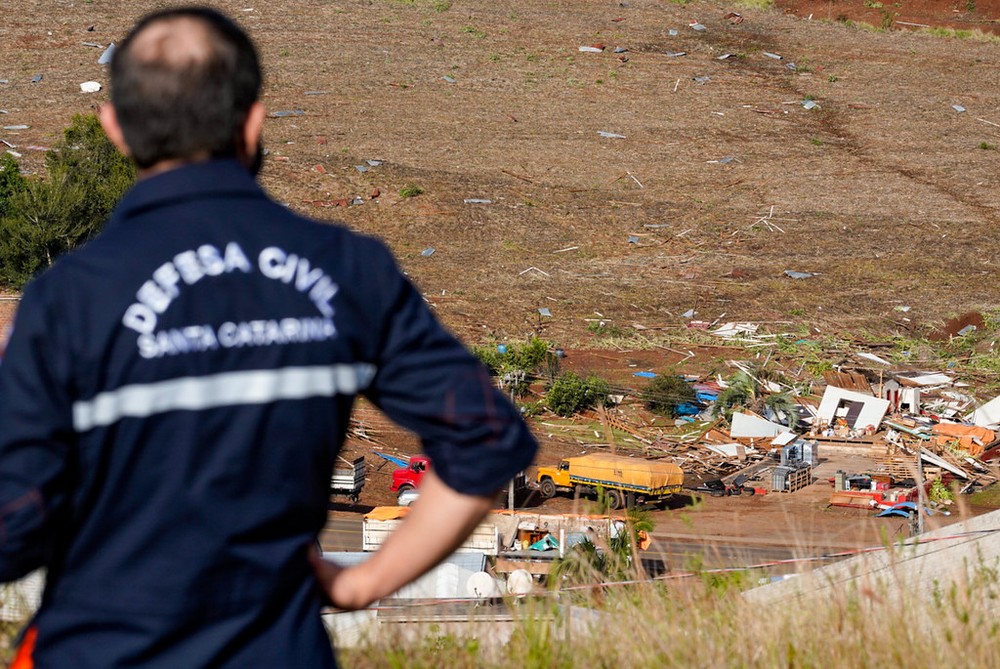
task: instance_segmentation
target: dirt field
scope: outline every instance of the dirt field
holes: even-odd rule
[[[275,196],[297,210],[384,238],[448,326],[471,344],[537,333],[569,349],[589,348],[588,326],[597,320],[627,332],[680,330],[690,308],[703,320],[748,320],[774,328],[810,328],[847,333],[923,332],[959,312],[996,306],[998,235],[997,147],[1000,143],[1000,79],[993,42],[917,34],[902,23],[991,30],[998,15],[996,2],[910,2],[880,7],[859,1],[789,2],[771,11],[740,9],[742,23],[724,18],[736,6],[720,3],[559,1],[544,3],[398,0],[238,3],[216,2],[253,32],[264,56],[268,110],[302,112],[269,118],[265,130],[269,154],[262,180]],[[161,2],[8,0],[0,33],[0,123],[29,129],[0,131],[28,170],[40,171],[43,153],[76,113],[92,112],[108,95],[80,93],[79,83],[108,78],[97,57],[140,15]],[[772,498],[707,501],[697,525],[725,533],[757,533],[784,518],[793,529],[837,536],[871,530],[855,513],[820,510],[819,496],[796,507]],[[627,377],[632,368],[663,365],[667,352],[589,353],[590,366]],[[580,448],[543,435],[546,461]],[[881,25],[888,14],[901,30],[875,32],[847,24],[846,19]],[[683,533],[686,515],[663,516],[661,527]],[[416,447],[402,435],[391,436],[399,451]],[[785,269],[813,273],[811,279],[790,279]],[[410,198],[399,192],[410,184],[424,192]],[[893,309],[912,306],[907,323]],[[600,54],[578,48],[603,45]],[[379,489],[378,472],[367,490]]]
[[[676,325],[689,307],[708,320],[718,317],[763,321],[788,320],[835,329],[894,329],[893,305],[910,304],[917,327],[965,309],[993,305],[997,268],[995,149],[1000,140],[995,44],[894,31],[878,34],[826,20],[871,9],[855,2],[816,3],[794,11],[812,21],[778,11],[739,10],[746,20],[736,25],[722,18],[733,7],[714,3],[595,2],[545,3],[413,1],[311,2],[254,5],[222,2],[258,39],[267,71],[266,102],[272,111],[302,110],[304,115],[270,119],[265,131],[271,154],[263,181],[278,198],[311,215],[334,219],[386,239],[449,325],[468,339],[544,330],[549,337],[578,344],[594,312],[620,327]],[[3,124],[32,126],[2,134],[36,168],[42,156],[28,147],[50,145],[74,113],[91,111],[107,94],[81,94],[81,81],[107,82],[98,47],[120,38],[134,18],[160,2],[23,2],[13,0],[7,7],[0,67]],[[943,2],[899,7],[900,18],[919,23],[993,20],[991,5],[973,3],[974,12]],[[426,191],[417,197],[400,198],[399,189],[411,182]],[[357,196],[366,204],[347,207],[318,206]],[[806,281],[785,278],[785,269],[818,273]],[[385,161],[362,174],[354,168],[370,158]],[[580,53],[578,46],[606,44],[604,53]],[[820,106],[808,112],[800,103],[809,96]],[[708,28],[699,33],[688,26],[693,18]],[[493,204],[464,204],[465,199],[491,199]]]
[[[863,22],[876,27],[889,26],[893,29],[907,30],[944,27],[960,30],[979,30],[984,32],[997,33],[1000,4],[994,0],[955,0],[949,3],[938,0],[909,0],[905,2],[881,2],[868,0],[780,0],[777,4],[782,10],[798,17],[830,20]]]

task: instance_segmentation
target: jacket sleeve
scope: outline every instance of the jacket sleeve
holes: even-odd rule
[[[418,435],[437,475],[451,488],[465,494],[492,495],[518,472],[533,461],[538,445],[517,410],[496,387],[488,372],[468,350],[440,325],[416,289],[400,272],[388,252],[380,244],[376,261],[382,294],[379,300],[381,322],[376,374],[366,395],[393,420]]]
[[[72,425],[68,378],[69,354],[56,329],[63,326],[55,319],[47,318],[39,290],[32,284],[23,297],[0,370],[0,582],[14,580],[44,565],[49,542],[54,539],[52,529],[54,520],[67,498],[67,459],[74,436]]]

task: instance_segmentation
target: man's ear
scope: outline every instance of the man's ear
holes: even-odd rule
[[[246,121],[242,129],[243,135],[243,145],[250,156],[254,155],[261,140],[263,125],[266,114],[266,111],[262,102],[256,100],[248,111]]]
[[[123,154],[127,156],[131,155],[129,148],[125,141],[121,127],[118,121],[116,111],[111,103],[106,103],[100,106],[98,114],[100,123],[106,135],[113,145]]]

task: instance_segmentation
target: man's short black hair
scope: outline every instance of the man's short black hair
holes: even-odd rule
[[[150,14],[141,19],[115,52],[111,64],[111,97],[125,140],[139,168],[149,167],[163,160],[191,158],[202,155],[215,158],[236,156],[242,142],[241,130],[251,106],[259,97],[262,77],[257,51],[248,35],[229,18],[209,7],[188,6],[168,9]],[[205,32],[196,38],[198,49],[177,49],[177,42],[168,38],[152,41],[141,33],[161,22],[193,22]]]

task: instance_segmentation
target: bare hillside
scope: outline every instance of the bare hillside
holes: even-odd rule
[[[620,328],[679,326],[683,312],[696,307],[700,317],[786,322],[844,331],[865,327],[884,333],[903,327],[894,306],[911,305],[909,328],[919,329],[967,309],[996,305],[1000,72],[995,68],[996,43],[899,31],[873,32],[815,14],[811,21],[777,10],[752,11],[714,3],[606,2],[451,2],[447,0],[218,3],[250,29],[261,46],[267,73],[266,102],[271,112],[295,112],[270,118],[265,131],[270,153],[263,181],[278,198],[298,210],[385,238],[447,323],[468,339],[538,330],[570,344],[586,338],[587,318],[602,318]],[[76,113],[92,111],[107,95],[80,93],[82,81],[108,82],[99,47],[120,39],[135,18],[162,2],[10,1],[0,31],[0,104],[3,126],[30,125],[27,130],[2,130],[27,169],[40,170],[42,154]],[[784,270],[814,273],[809,279],[791,279]]]

